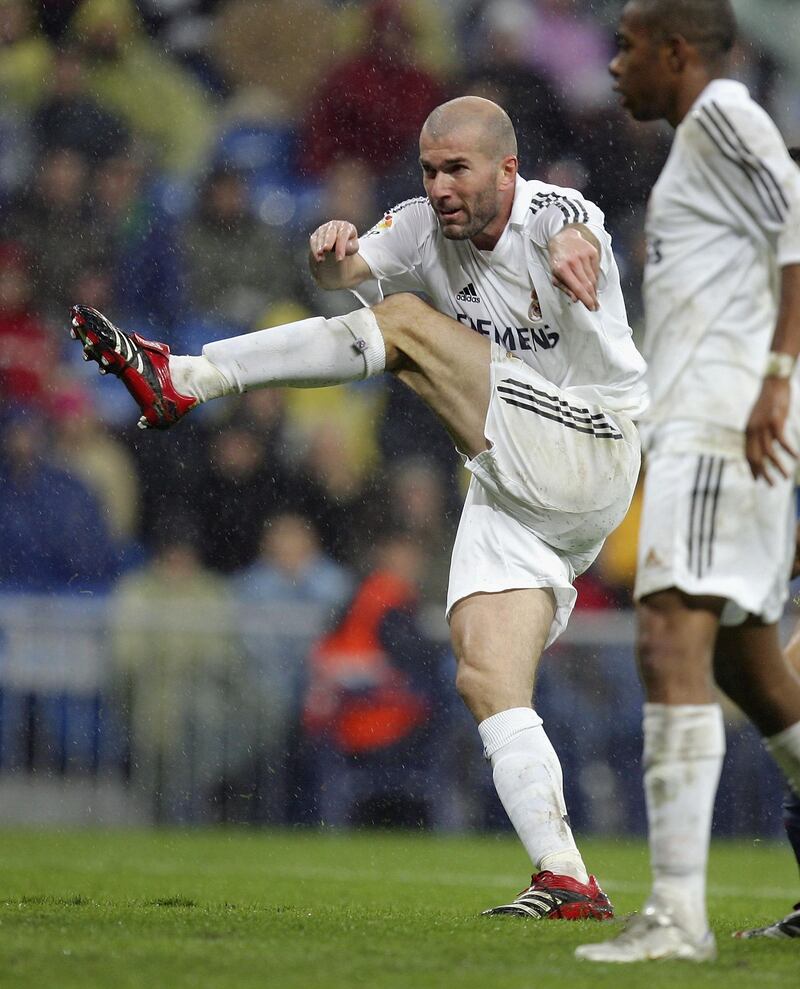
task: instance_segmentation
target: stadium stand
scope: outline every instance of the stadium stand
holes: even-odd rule
[[[632,319],[639,319],[643,208],[668,143],[659,128],[632,127],[614,106],[605,74],[613,21],[602,3],[591,16],[565,0],[451,0],[441,5],[401,0],[255,2],[234,0],[168,5],[152,0],[85,0],[56,4],[6,0],[0,5],[0,545],[0,796],[0,820],[209,821],[364,821],[343,799],[348,786],[365,807],[409,754],[400,748],[359,767],[350,753],[312,744],[301,718],[301,699],[315,668],[310,643],[326,633],[347,586],[364,586],[374,525],[390,512],[411,536],[422,574],[414,620],[393,630],[397,663],[412,663],[414,650],[437,655],[436,675],[417,687],[427,699],[414,743],[420,773],[408,798],[419,799],[422,772],[452,783],[422,817],[442,828],[499,826],[501,815],[451,683],[441,613],[445,559],[462,480],[449,439],[393,381],[315,395],[256,392],[239,402],[235,427],[224,401],[166,435],[140,435],[128,396],[99,386],[67,345],[63,327],[72,301],[95,305],[144,333],[195,352],[200,342],[284,321],[286,312],[326,311],[304,271],[307,232],[331,211],[344,211],[364,229],[419,187],[413,142],[421,119],[442,96],[473,92],[501,100],[519,125],[524,174],[574,183],[602,205],[614,236]],[[591,723],[592,737],[561,747],[575,827],[604,834],[644,829],[638,773],[640,696],[631,659],[632,628],[628,612],[633,525],[618,532],[585,588],[586,609],[546,664],[540,699],[556,743]],[[718,803],[717,834],[779,832],[778,779],[753,734],[729,711],[729,763]],[[798,144],[800,101],[783,87],[779,53],[743,42],[736,69]],[[275,533],[292,524],[320,540],[301,567]],[[30,351],[58,354],[58,372],[44,381]],[[585,73],[562,73],[564,38]],[[176,596],[170,568],[182,568],[192,594]],[[313,781],[321,775],[336,780],[327,804]],[[325,92],[331,84],[353,90],[350,102]],[[350,296],[323,300],[326,306],[353,307]],[[160,603],[143,623],[144,600]]]

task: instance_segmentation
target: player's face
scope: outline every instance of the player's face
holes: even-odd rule
[[[486,232],[493,233],[492,228],[499,221],[503,200],[501,188],[505,183],[502,166],[481,151],[475,150],[476,142],[467,135],[461,136],[458,131],[441,139],[433,139],[423,131],[420,141],[420,160],[425,191],[437,216],[443,235],[449,239],[458,240],[472,239]]]
[[[624,8],[617,31],[617,53],[609,65],[609,70],[614,79],[614,90],[619,94],[622,105],[636,120],[645,121],[660,119],[668,116],[671,102],[670,70],[666,48],[654,40],[648,27],[638,12],[635,0]]]

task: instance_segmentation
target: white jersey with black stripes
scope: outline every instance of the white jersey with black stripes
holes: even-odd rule
[[[800,261],[800,172],[790,158],[777,128],[740,82],[718,78],[705,88],[677,129],[670,155],[650,197],[646,226],[648,252],[645,277],[646,332],[642,351],[647,361],[651,406],[643,420],[645,438],[666,421],[701,424],[708,434],[741,432],[757,395],[776,320],[778,267]]]
[[[644,363],[633,342],[619,282],[619,276],[601,210],[574,190],[518,178],[511,218],[493,251],[480,251],[468,240],[447,240],[442,234],[435,214],[425,197],[407,200],[390,210],[379,223],[360,237],[360,250],[379,286],[377,293],[362,285],[357,293],[369,302],[398,291],[423,292],[435,308],[485,336],[527,364],[579,403],[595,404],[636,418],[647,407]],[[591,229],[601,245],[600,309],[593,313],[580,304],[574,304],[552,284],[547,251],[548,239],[568,222],[581,222]]]

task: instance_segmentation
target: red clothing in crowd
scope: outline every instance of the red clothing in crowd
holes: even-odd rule
[[[396,743],[427,718],[428,708],[426,701],[409,690],[402,672],[392,668],[380,640],[380,624],[389,610],[411,606],[416,602],[416,588],[395,574],[379,570],[369,575],[359,588],[345,615],[335,629],[320,641],[311,657],[311,684],[304,711],[304,726],[311,735],[327,733],[338,749],[350,753],[370,751]]]
[[[407,60],[411,27],[405,23],[402,7],[387,0],[373,8],[371,42],[365,50],[334,67],[320,85],[305,122],[302,145],[303,167],[312,175],[323,175],[332,162],[340,158],[356,159],[365,163],[378,175],[387,173],[416,142],[422,125],[428,115],[445,97],[442,87],[431,75]]]
[[[50,337],[39,318],[27,312],[9,312],[0,310],[0,395],[4,403],[42,406],[45,397],[43,371],[51,365],[45,354],[51,349]]]
[[[53,343],[45,325],[31,309],[29,302],[31,296],[30,273],[31,261],[24,247],[14,242],[0,242],[0,399],[4,404],[43,405],[45,396],[45,374],[51,366]]]

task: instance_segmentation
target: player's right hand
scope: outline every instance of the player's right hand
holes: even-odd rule
[[[311,256],[316,261],[320,263],[324,261],[326,256],[333,255],[338,262],[357,253],[359,248],[358,235],[356,228],[351,222],[344,220],[329,220],[317,228],[311,235],[309,240]]]

